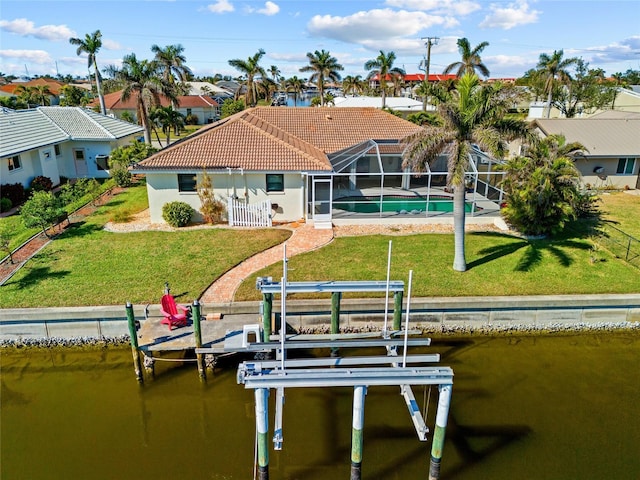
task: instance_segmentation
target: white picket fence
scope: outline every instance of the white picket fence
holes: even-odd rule
[[[265,200],[261,202],[253,204],[246,204],[229,197],[228,200],[228,220],[230,226],[259,227],[272,227],[271,210],[271,204],[269,200]]]

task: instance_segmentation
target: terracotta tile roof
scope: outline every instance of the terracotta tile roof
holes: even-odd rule
[[[205,167],[210,169],[241,168],[251,171],[332,171],[328,155],[368,140],[399,140],[417,131],[420,127],[385,112],[371,108],[366,109],[360,108],[349,109],[321,108],[258,107],[244,111],[206,127],[139,163],[135,171],[199,169]]]
[[[134,95],[130,96],[127,100],[121,100],[121,91],[119,91],[104,95],[105,105],[108,110],[136,110],[136,99]],[[219,106],[211,97],[199,95],[197,96],[182,96],[178,97],[179,103],[179,108],[189,108],[200,107],[209,108]],[[171,105],[170,100],[164,96],[159,96],[162,107]],[[99,100],[96,98],[90,105],[99,105]]]
[[[1,86],[0,89],[1,90],[7,93],[14,94],[16,89],[20,86],[30,87],[47,85],[52,96],[60,96],[61,88],[65,85],[55,80],[50,80],[42,78],[38,78],[25,82],[19,82],[11,83]]]
[[[328,154],[336,152],[368,140],[399,140],[418,131],[421,127],[376,108],[335,108],[329,107],[321,108],[299,107],[260,107],[253,110],[255,115],[305,141],[314,145]]]

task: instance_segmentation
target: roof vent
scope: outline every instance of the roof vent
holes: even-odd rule
[[[332,118],[330,114],[326,114],[325,117],[325,119],[329,120],[333,119]]]

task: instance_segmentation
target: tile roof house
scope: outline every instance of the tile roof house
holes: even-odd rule
[[[610,185],[621,188],[640,188],[640,114],[631,112],[608,111],[586,118],[560,119],[538,119],[534,120],[534,126],[540,135],[563,134],[568,142],[578,142],[584,145],[588,150],[575,157],[575,164],[582,175],[584,183],[588,183],[594,186],[605,186]]]
[[[0,86],[0,92],[9,96],[18,96],[17,90],[19,86],[28,87],[33,87],[44,86],[48,87],[50,94],[50,105],[58,105],[59,103],[61,91],[64,84],[55,80],[42,78],[38,78],[24,82],[13,82]]]
[[[26,188],[34,177],[42,175],[50,178],[54,185],[59,184],[61,176],[72,178],[88,177],[105,178],[109,176],[107,159],[113,149],[128,144],[141,134],[143,128],[78,107],[39,107],[35,109],[13,111],[3,110],[0,114],[0,184],[22,183]]]
[[[198,125],[210,123],[219,119],[220,115],[220,106],[211,96],[202,94],[198,95],[194,95],[178,96],[179,105],[177,111],[184,116],[193,115],[198,119]],[[137,120],[137,113],[136,98],[132,96],[126,100],[121,99],[122,92],[118,91],[105,95],[105,105],[108,113],[120,118],[126,111],[135,120]],[[171,105],[170,100],[164,96],[159,96],[160,104],[164,107]],[[97,101],[92,102],[97,105]]]
[[[250,204],[266,200],[271,202],[274,221],[286,222],[311,217],[318,221],[322,207],[322,196],[330,193],[332,177],[335,172],[349,170],[356,160],[364,158],[373,165],[379,165],[381,156],[400,165],[402,149],[401,140],[422,128],[414,124],[375,108],[361,108],[257,107],[246,110],[208,126],[164,149],[133,167],[133,172],[146,174],[151,220],[157,223],[163,222],[161,211],[164,204],[175,200],[185,201],[198,210],[201,204],[196,191],[196,178],[205,169],[212,177],[215,193],[223,198],[232,197],[239,198]]]

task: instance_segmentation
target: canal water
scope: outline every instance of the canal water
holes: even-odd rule
[[[1,478],[9,480],[70,479],[207,479],[224,480],[253,478],[255,430],[253,392],[236,384],[234,363],[222,366],[204,386],[199,382],[195,364],[158,363],[156,379],[140,388],[135,380],[129,347],[100,350],[66,351],[25,350],[1,352]],[[442,479],[640,479],[640,334],[615,332],[592,334],[454,338],[435,338],[428,351],[442,353],[442,364],[454,367],[455,379],[442,465]],[[284,418],[284,450],[270,453],[271,479],[349,479],[352,388],[322,389],[288,390]],[[429,445],[418,440],[397,388],[371,387],[365,400],[363,479],[427,479]],[[426,398],[432,397],[426,412],[432,427],[436,406],[436,390],[413,389],[422,409]],[[273,404],[268,425],[273,428]]]

